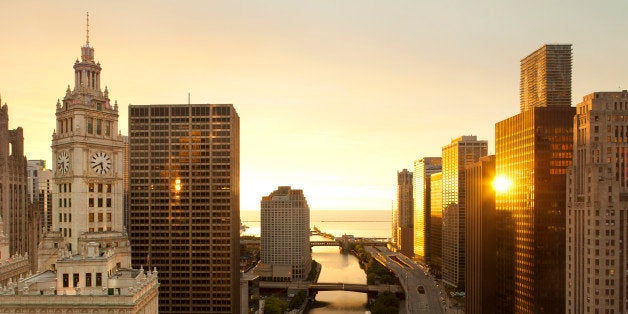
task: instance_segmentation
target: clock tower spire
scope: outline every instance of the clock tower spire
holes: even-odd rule
[[[118,132],[118,106],[110,106],[109,93],[107,87],[103,93],[100,87],[101,65],[94,61],[94,50],[89,41],[89,15],[87,15],[86,43],[81,48],[81,61],[74,62],[75,82],[73,91],[68,88],[62,101],[58,102],[56,108],[56,116],[57,124],[52,136],[52,157],[55,165],[53,176],[53,216],[52,229],[48,233],[50,238],[56,238],[60,247],[74,254],[82,254],[85,244],[91,242],[102,242],[96,239],[108,239],[116,243],[101,243],[102,247],[111,246],[119,246],[128,241],[123,225],[123,138]]]

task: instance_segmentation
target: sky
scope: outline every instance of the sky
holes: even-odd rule
[[[489,142],[489,153],[494,153],[494,124],[519,112],[519,60],[546,43],[573,43],[572,102],[575,106],[589,92],[628,89],[627,1],[370,1],[366,0],[316,1],[0,1],[0,95],[9,108],[10,128],[24,127],[26,158],[51,161],[51,137],[54,128],[56,99],[63,98],[68,84],[73,84],[73,65],[85,40],[85,12],[90,11],[90,43],[102,68],[101,85],[109,87],[110,97],[120,105],[120,127],[123,134],[128,134],[127,105],[186,103],[189,92],[192,103],[233,103],[241,119],[241,210],[258,210],[261,198],[283,184],[303,189],[312,210],[390,210],[396,197],[396,171],[413,168],[414,159],[441,155],[441,148],[460,135],[474,135]]]

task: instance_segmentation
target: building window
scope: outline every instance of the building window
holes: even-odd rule
[[[102,286],[102,273],[96,273],[96,286]]]
[[[63,274],[63,285],[64,289],[65,287],[69,287],[69,274]]]
[[[103,184],[98,184],[98,193],[102,193],[103,191]]]
[[[101,119],[97,119],[96,122],[96,133],[97,135],[101,135],[102,131],[102,121]]]
[[[107,213],[106,215],[107,219],[107,222],[111,222],[112,218],[112,217],[111,213]]]
[[[111,122],[109,121],[105,121],[105,127],[104,132],[106,136],[110,136],[111,130],[110,131],[111,127]]]
[[[103,222],[103,213],[98,213],[98,222]]]
[[[106,201],[106,207],[110,208],[111,206],[111,198],[107,198]]]
[[[112,184],[108,184],[106,185],[107,187],[106,192],[109,193],[111,193],[112,189]]]
[[[98,198],[98,207],[103,207],[103,200],[102,198]]]
[[[89,222],[94,222],[94,213],[89,213]]]
[[[73,275],[73,287],[77,287],[79,282],[79,274],[75,273]]]
[[[89,198],[88,203],[89,207],[94,207],[94,198]]]
[[[91,287],[92,285],[92,274],[90,273],[86,273],[85,276],[85,283],[86,287]]]
[[[92,134],[93,132],[93,118],[87,118],[87,132],[88,134]]]
[[[72,215],[70,212],[68,215],[68,222],[72,222]]]
[[[89,188],[89,192],[94,192],[94,183],[89,183],[88,188]]]

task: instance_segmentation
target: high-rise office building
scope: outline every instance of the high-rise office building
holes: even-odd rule
[[[558,107],[532,108],[496,124],[496,175],[512,182],[510,190],[496,195],[496,206],[499,218],[498,250],[500,250],[498,265],[501,278],[497,281],[503,286],[500,290],[502,297],[498,303],[504,306],[504,311],[527,312],[564,312],[565,220],[565,175],[567,166],[571,165],[572,147],[572,123],[574,107]]]
[[[465,282],[466,300],[466,313],[497,313],[495,288],[496,284],[495,268],[496,256],[496,238],[495,191],[493,184],[495,177],[495,155],[482,157],[478,162],[466,166],[465,170],[466,200],[466,278]]]
[[[464,289],[465,262],[465,216],[466,212],[465,199],[465,176],[464,169],[466,164],[477,162],[479,158],[487,155],[488,142],[484,140],[477,140],[477,136],[463,136],[452,140],[452,142],[442,148],[442,203],[443,207],[442,218],[442,240],[443,282],[452,287],[462,290]]]
[[[239,313],[239,257],[240,214],[239,210],[239,118],[232,104],[185,104],[181,105],[133,105],[129,107],[129,129],[130,171],[129,175],[130,207],[129,229],[133,252],[133,266],[145,265],[156,266],[160,272],[160,313]]]
[[[53,171],[50,169],[44,169],[38,173],[38,194],[39,200],[38,202],[39,206],[41,226],[45,231],[49,231],[52,226],[52,183]]]
[[[496,145],[496,176],[512,182],[509,191],[496,194],[497,232],[497,246],[498,254],[496,271],[498,276],[497,297],[500,312],[542,313],[564,313],[565,275],[565,187],[566,168],[572,163],[573,131],[573,119],[575,108],[570,107],[570,102],[555,101],[542,105],[522,106],[520,113],[496,124],[495,135]],[[569,62],[560,62],[565,69],[562,73],[570,76],[562,79],[570,82],[571,54],[570,45],[560,45],[565,47]],[[527,81],[521,83],[522,95],[532,90],[542,91],[543,87],[532,87]],[[549,44],[523,60],[533,59],[536,54],[548,48]],[[538,71],[553,71],[554,66],[539,67]],[[549,77],[552,73],[537,73],[538,77]],[[536,83],[542,86],[546,82],[542,80]]]
[[[571,68],[572,53],[570,44],[552,45],[545,45],[521,60],[520,83],[520,107],[522,111],[535,107],[571,106]]]
[[[29,203],[38,203],[39,187],[39,174],[46,168],[46,164],[45,160],[28,160],[27,163],[28,197]]]
[[[567,169],[566,269],[566,313],[628,313],[628,259],[627,251],[628,211],[628,175],[627,170],[628,161],[628,90],[618,92],[597,92],[584,96],[582,102],[577,105],[573,126],[574,134],[573,165]]]
[[[268,196],[264,196],[261,201],[261,263],[255,272],[268,280],[288,281],[303,280],[307,277],[311,267],[310,228],[310,210],[302,190],[292,188],[288,186],[280,186]]]
[[[124,218],[123,225],[128,228],[129,216],[129,170],[130,172],[129,163],[130,158],[129,153],[129,140],[128,136],[122,136],[124,145],[123,152],[124,156],[123,160],[124,170],[123,178],[124,186]]]
[[[432,273],[438,278],[442,278],[442,217],[443,208],[442,197],[442,172],[437,172],[430,175],[430,235],[427,241],[430,254],[428,264]]]
[[[43,182],[44,179],[39,177],[52,173],[48,170],[45,174],[46,168],[46,164],[45,160],[28,160],[27,163],[28,200],[28,205],[29,216],[28,227],[31,238],[29,241],[28,249],[32,272],[36,272],[38,269],[37,262],[38,249],[38,245],[41,240],[42,232],[42,227],[44,227],[45,219],[44,207],[45,203],[40,195],[40,178]]]
[[[393,234],[393,238],[392,238],[395,249],[407,256],[412,257],[413,253],[413,182],[412,184],[413,173],[404,168],[403,170],[397,173],[397,199],[396,206],[393,210],[393,224],[392,228]]]
[[[117,134],[118,108],[110,105],[107,89],[103,93],[100,87],[100,64],[94,61],[94,50],[88,39],[81,49],[81,61],[74,62],[75,82],[74,89],[68,88],[62,101],[58,100],[56,106],[56,127],[52,135],[52,155],[55,165],[52,180],[52,228],[44,233],[39,247],[38,264],[40,272],[9,284],[6,290],[0,289],[0,302],[4,313],[36,313],[49,312],[51,308],[60,313],[105,311],[110,312],[119,311],[131,313],[155,313],[158,308],[158,287],[157,272],[131,268],[130,245],[125,231],[122,226],[122,197],[121,136]]]
[[[431,174],[441,171],[441,157],[426,157],[414,161],[413,193],[414,211],[414,229],[413,233],[414,239],[414,258],[420,262],[428,265],[430,261],[430,249],[429,242],[431,230],[431,199],[430,178]]]

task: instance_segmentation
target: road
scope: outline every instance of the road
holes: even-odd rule
[[[405,313],[448,313],[447,308],[440,298],[445,299],[442,291],[437,284],[428,274],[426,269],[416,263],[401,253],[393,252],[385,247],[374,247],[366,246],[365,250],[369,253],[381,263],[396,274],[401,284],[406,292],[405,308]],[[417,291],[418,286],[423,286],[425,290],[425,294],[421,294]],[[395,256],[397,260],[393,260]]]

